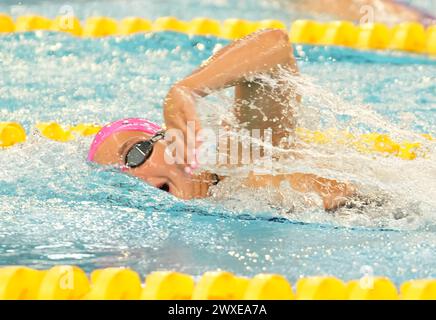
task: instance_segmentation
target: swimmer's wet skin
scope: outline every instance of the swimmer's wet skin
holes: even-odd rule
[[[281,92],[262,84],[263,91],[259,90],[260,84],[246,79],[258,74],[267,74],[273,78],[280,68],[298,75],[298,69],[287,33],[282,30],[269,29],[252,34],[227,46],[216,53],[189,76],[173,85],[166,97],[164,105],[164,116],[167,129],[178,129],[187,137],[187,125],[189,121],[195,123],[195,133],[198,134],[202,127],[197,115],[196,106],[196,99],[225,88],[235,87],[235,98],[234,113],[239,123],[247,130],[257,129],[263,130],[271,128],[273,133],[272,142],[273,146],[280,146],[295,128],[292,107],[300,102],[301,97],[294,92]],[[208,171],[193,175],[192,170],[196,163],[187,161],[189,149],[184,145],[184,158],[181,164],[169,164],[163,159],[168,142],[163,139],[155,139],[160,127],[144,119],[124,119],[105,126],[96,136],[91,146],[89,160],[105,165],[118,165],[126,172],[143,180],[149,184],[183,199],[203,198],[208,196],[210,186],[217,183],[217,175]],[[305,193],[315,193],[321,196],[325,210],[333,210],[345,204],[348,198],[357,192],[350,184],[320,177],[313,174],[296,173],[292,174],[264,175],[260,176],[251,173],[242,184],[250,188],[271,187],[278,188],[282,182],[286,182],[297,191]],[[261,102],[263,110],[254,110],[248,106],[254,101]],[[129,158],[137,158],[138,165],[129,165]],[[196,148],[200,147],[200,142],[196,141]],[[227,178],[221,175],[218,180]]]

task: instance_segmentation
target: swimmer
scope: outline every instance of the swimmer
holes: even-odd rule
[[[277,77],[278,71],[284,69],[294,74],[298,74],[297,65],[293,55],[293,49],[286,32],[282,30],[270,29],[255,33],[234,42],[218,51],[190,75],[174,84],[169,91],[164,102],[163,110],[166,130],[178,129],[187,137],[187,121],[195,123],[195,134],[201,130],[201,124],[197,114],[198,99],[225,88],[234,87],[235,91],[234,115],[240,125],[247,129],[272,129],[272,144],[277,147],[295,130],[295,124],[291,108],[300,102],[300,96],[284,88],[270,87],[265,83],[253,82],[253,77],[259,74],[267,74],[272,78]],[[196,166],[195,160],[188,163],[186,151],[182,163],[170,163],[164,159],[169,142],[165,138],[165,130],[148,120],[136,118],[131,118],[117,121],[105,126],[95,137],[88,154],[88,160],[104,165],[116,165],[129,174],[141,179],[150,185],[170,193],[181,199],[205,198],[210,195],[209,188],[227,178],[211,172],[192,173],[192,168]],[[324,210],[333,210],[346,204],[347,199],[355,194],[355,188],[349,183],[324,178],[313,174],[301,173],[266,175],[256,175],[251,171],[242,183],[245,187],[252,188],[272,187],[277,189],[282,182],[287,182],[295,191],[303,193],[316,193],[322,198]],[[261,110],[249,107],[252,103],[262,106]],[[202,141],[195,140],[195,148],[200,145]],[[183,139],[183,143],[186,150],[187,140]]]

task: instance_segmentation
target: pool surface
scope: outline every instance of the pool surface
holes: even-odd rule
[[[339,217],[314,208],[287,214],[268,206],[268,199],[256,198],[256,204],[243,193],[221,200],[182,201],[113,170],[92,165],[84,161],[91,138],[80,138],[66,144],[44,139],[34,130],[36,121],[53,121],[65,124],[92,122],[102,124],[122,117],[141,116],[162,123],[162,101],[171,84],[188,74],[217,48],[229,42],[222,39],[189,36],[170,32],[98,39],[77,39],[64,34],[37,32],[0,36],[0,121],[18,121],[25,127],[29,135],[26,143],[0,151],[0,265],[16,264],[45,269],[56,264],[75,264],[89,271],[101,267],[128,266],[143,274],[158,270],[173,269],[195,275],[217,268],[248,276],[266,272],[283,274],[293,283],[301,276],[328,274],[347,280],[360,277],[368,272],[389,277],[398,284],[412,278],[436,277],[436,166],[434,145],[419,137],[420,133],[436,134],[436,61],[423,56],[395,53],[371,53],[342,48],[296,46],[295,51],[302,76],[301,90],[305,99],[300,113],[302,124],[316,128],[354,124],[362,132],[386,132],[395,137],[420,140],[428,148],[425,156],[411,161],[338,150],[332,158],[332,150],[312,148],[308,161],[284,164],[284,168],[290,172],[304,170],[351,179],[374,190],[382,190],[394,196],[393,205],[379,214],[348,212]],[[253,9],[240,16],[251,19],[274,18],[291,19],[291,15],[274,6],[259,12],[266,4],[260,1],[242,1]],[[91,10],[93,5],[104,14],[126,16],[129,12],[118,11],[117,1],[105,9],[96,2],[87,2],[83,10]],[[146,17],[151,18],[172,13],[173,7],[165,3]],[[32,7],[45,12],[55,6],[49,2],[32,1]],[[225,0],[223,7],[217,18],[226,18],[231,6]],[[227,100],[218,97],[204,104],[225,104]],[[206,1],[192,15],[197,14],[209,6]],[[397,210],[407,213],[404,217],[394,218]],[[132,1],[132,8],[140,7],[141,1]],[[321,167],[316,159],[324,161]]]

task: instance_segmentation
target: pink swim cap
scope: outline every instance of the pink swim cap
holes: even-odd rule
[[[121,119],[106,125],[96,134],[92,143],[87,157],[88,161],[93,161],[96,152],[99,146],[110,136],[115,133],[125,131],[140,131],[152,135],[156,134],[159,131],[163,129],[158,125],[145,119],[137,118],[127,118],[125,119]]]

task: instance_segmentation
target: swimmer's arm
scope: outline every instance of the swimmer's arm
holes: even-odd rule
[[[250,174],[246,180],[244,185],[251,187],[264,187],[271,186],[279,189],[281,182],[288,182],[293,189],[299,192],[306,193],[315,192],[322,198],[325,211],[326,210],[333,210],[345,204],[345,201],[356,192],[355,187],[351,184],[330,179],[320,177],[313,174],[297,173],[291,174],[265,175],[258,175]]]
[[[245,82],[246,77],[255,74],[272,71],[279,65],[288,64],[292,61],[296,70],[292,49],[289,44],[289,40],[286,31],[277,29],[270,29],[254,33],[242,39],[235,41],[229,45],[220,50],[210,58],[199,68],[190,75],[176,84],[177,87],[183,87],[200,96],[205,96],[217,90],[233,86],[239,83]]]
[[[164,102],[164,116],[166,127],[170,129],[180,129],[186,139],[188,130],[187,122],[194,122],[196,135],[201,129],[201,125],[196,112],[196,96],[204,97],[217,90],[237,85],[243,85],[247,76],[259,73],[273,71],[280,65],[289,65],[296,70],[295,61],[286,31],[275,29],[259,31],[229,45],[218,52],[205,62],[202,66],[189,76],[175,84],[169,91]],[[274,135],[278,136],[277,131]]]
[[[276,69],[278,65],[284,65],[293,64],[292,68],[296,69],[295,61],[293,58],[292,47],[290,46],[288,37],[285,31],[276,29],[272,29],[254,33],[223,48],[210,58],[199,68],[189,76],[173,85],[166,97],[164,105],[164,116],[166,124],[168,128],[178,128],[185,132],[186,127],[186,121],[191,120],[196,122],[196,132],[198,132],[200,127],[195,108],[195,96],[203,97],[217,90],[233,86],[244,83],[247,76],[259,73],[272,71]]]

